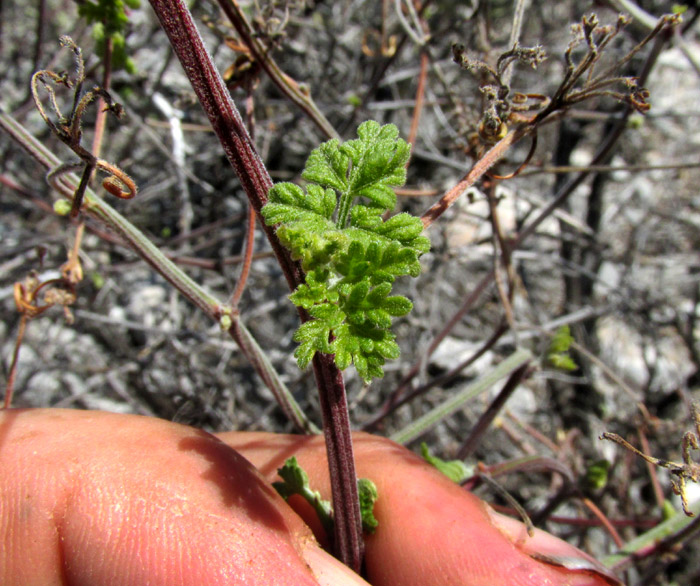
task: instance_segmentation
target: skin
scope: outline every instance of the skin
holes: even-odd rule
[[[0,584],[24,586],[167,585],[268,585],[365,584],[318,548],[310,531],[247,461],[212,435],[195,429],[151,418],[70,410],[11,410],[0,413],[0,548]],[[308,564],[318,568],[316,579]]]
[[[0,565],[0,584],[7,585],[204,585],[347,585],[368,584],[321,550],[304,518],[313,519],[302,503],[292,501],[299,515],[278,496],[268,482],[286,458],[295,454],[316,487],[328,498],[328,476],[322,439],[268,434],[230,433],[217,437],[196,429],[151,418],[95,412],[45,409],[31,410],[0,410]],[[459,488],[408,451],[387,440],[359,433],[355,438],[358,473],[375,481],[381,494],[374,510],[381,526],[367,541],[367,576],[372,585],[568,585],[575,586],[615,584],[595,572],[592,559],[543,532],[530,540],[516,521],[502,520],[477,498]],[[552,562],[582,565],[584,570],[571,572]],[[547,563],[532,558],[546,556]]]
[[[366,568],[369,581],[375,586],[467,585],[472,586],[594,586],[620,583],[592,558],[579,550],[539,529],[529,538],[522,523],[496,513],[482,501],[454,483],[416,455],[388,439],[357,432],[353,438],[358,476],[373,479],[380,495],[374,510],[380,529],[366,539]],[[323,438],[260,433],[225,433],[218,436],[246,457],[271,481],[276,477],[276,470],[293,454],[310,477],[310,483],[326,499],[330,499],[330,486]],[[303,518],[313,520],[315,515],[304,501],[289,501]],[[323,543],[325,537],[316,523],[311,523]]]

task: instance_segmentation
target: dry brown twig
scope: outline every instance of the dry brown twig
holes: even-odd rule
[[[474,150],[477,160],[465,177],[422,215],[423,224],[427,228],[452,205],[463,193],[480,179],[521,139],[528,135],[535,136],[540,125],[583,101],[600,97],[611,97],[642,113],[647,113],[649,92],[639,85],[637,78],[619,75],[618,71],[663,31],[671,29],[680,23],[678,15],[668,15],[660,18],[655,28],[639,43],[619,60],[599,73],[596,68],[605,50],[629,21],[621,14],[614,25],[601,25],[593,13],[572,27],[573,38],[564,55],[566,70],[563,80],[550,98],[537,94],[513,92],[509,84],[504,83],[505,72],[515,61],[535,67],[545,58],[544,50],[538,46],[529,48],[516,45],[500,55],[495,67],[470,55],[464,46],[458,45],[453,46],[453,59],[466,71],[487,75],[491,81],[480,86],[485,102],[485,107],[477,127],[478,142]],[[534,152],[531,148],[527,159],[510,178],[522,171]],[[575,53],[581,46],[585,47],[583,56],[576,60]]]
[[[642,458],[649,463],[667,469],[671,475],[671,484],[673,492],[680,497],[684,513],[691,518],[694,514],[690,509],[687,496],[686,487],[688,481],[700,483],[700,463],[693,461],[690,450],[700,450],[700,404],[692,403],[691,413],[695,428],[695,432],[691,431],[686,432],[681,440],[682,454],[682,463],[665,460],[648,455],[633,446],[619,435],[608,432],[602,434],[600,439],[607,439],[618,444]]]
[[[76,80],[70,79],[67,74],[61,74],[48,70],[40,70],[33,75],[31,82],[31,91],[37,110],[56,137],[69,147],[82,161],[64,163],[53,169],[47,175],[47,180],[53,188],[72,200],[71,217],[76,217],[80,211],[85,191],[94,171],[99,170],[109,175],[101,184],[107,192],[121,199],[131,199],[137,194],[137,187],[131,178],[123,171],[116,166],[95,156],[81,145],[82,133],[82,119],[88,106],[98,98],[102,98],[106,105],[106,109],[121,118],[124,112],[122,106],[114,102],[109,93],[104,89],[96,86],[83,94],[82,89],[85,79],[85,68],[81,50],[69,36],[63,36],[60,40],[61,45],[73,51],[76,63]],[[63,115],[56,99],[54,85],[73,89],[73,104],[69,116]],[[81,181],[77,190],[73,192],[65,187],[60,180],[62,175],[82,169]],[[43,86],[49,97],[49,104],[57,120],[54,122],[47,113],[39,96],[39,83]]]
[[[15,383],[20,350],[28,322],[36,318],[55,305],[63,306],[67,323],[72,323],[73,319],[69,306],[74,303],[76,298],[75,285],[71,280],[71,271],[66,268],[69,263],[65,263],[63,271],[65,276],[57,279],[51,279],[41,282],[34,271],[30,272],[23,282],[17,282],[14,286],[14,299],[16,308],[21,317],[6,386],[3,408],[8,409],[11,405]],[[43,291],[43,304],[40,300],[40,295]]]

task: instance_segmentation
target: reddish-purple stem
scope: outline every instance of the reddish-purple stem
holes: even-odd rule
[[[258,216],[267,199],[267,194],[272,185],[272,181],[249,136],[239,113],[219,73],[214,66],[185,3],[181,0],[150,0],[152,6],[222,146],[227,157],[234,168],[254,210]],[[335,365],[332,356],[316,354],[313,362],[320,398],[329,464],[335,519],[335,554],[347,565],[359,573],[362,561],[362,543],[361,522],[349,418],[342,375]],[[289,253],[280,243],[273,228],[260,221],[292,291],[305,279],[299,264],[293,261]],[[308,315],[302,312],[302,320],[308,319]]]
[[[328,391],[319,394],[328,459],[331,467],[331,484],[334,512],[334,550],[338,553],[345,552],[341,560],[359,574],[364,553],[364,543],[362,539],[362,527],[353,452],[350,422],[342,374],[336,366],[332,355],[317,353],[313,363],[314,371],[319,385]],[[336,474],[333,473],[331,462],[335,463]]]
[[[267,201],[267,194],[273,183],[249,136],[242,119],[221,77],[205,47],[189,11],[183,0],[151,0],[151,4],[158,17],[183,68],[220,142],[229,161],[233,167],[250,202],[258,215]],[[288,251],[281,245],[272,228],[261,222],[291,289],[303,282],[303,274],[299,265],[292,260]]]

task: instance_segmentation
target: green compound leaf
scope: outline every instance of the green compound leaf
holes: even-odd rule
[[[336,138],[325,143],[314,149],[308,159],[304,170],[302,176],[306,181],[341,192],[347,190],[348,186],[347,173],[348,173],[349,157],[340,151],[339,142]]]
[[[358,205],[351,210],[350,227],[354,228],[349,231],[359,241],[371,242],[376,240],[388,242],[394,241],[421,254],[427,252],[430,247],[430,241],[425,237],[420,235],[423,229],[423,225],[420,219],[407,213],[400,213],[384,222],[381,217],[384,212],[381,208]]]
[[[309,488],[309,481],[307,473],[299,466],[295,457],[291,457],[285,461],[284,465],[278,469],[278,473],[284,482],[282,483],[277,482],[273,484],[282,497],[286,499],[293,494],[298,494]]]
[[[430,454],[429,448],[425,442],[421,442],[421,452],[423,459],[456,483],[462,482],[473,474],[473,469],[471,469],[460,460],[456,460],[446,461]]]
[[[358,139],[349,141],[341,145],[337,139],[326,142],[313,151],[307,162],[302,177],[306,180],[353,197],[366,197],[374,207],[392,210],[396,203],[396,196],[391,186],[402,186],[405,182],[406,174],[405,167],[410,154],[410,146],[398,136],[398,129],[393,125],[380,126],[376,121],[366,121],[358,129]]]
[[[286,501],[293,495],[300,495],[313,507],[324,529],[328,535],[333,535],[334,529],[334,520],[331,502],[323,499],[320,493],[311,489],[308,475],[298,463],[295,456],[293,456],[286,460],[283,466],[277,470],[283,482],[273,482],[273,486]],[[378,498],[378,493],[376,485],[370,479],[360,478],[357,482],[363,531],[372,535],[378,527],[378,522],[373,514],[374,506]]]
[[[330,501],[322,499],[321,495],[318,491],[314,491],[310,488],[308,475],[299,465],[294,456],[285,461],[284,465],[278,469],[278,473],[284,482],[273,482],[273,486],[282,497],[286,500],[291,496],[295,494],[301,495],[314,509],[318,516],[324,529],[329,535],[333,535],[333,515]]]
[[[312,220],[325,224],[322,219],[331,220],[336,204],[335,192],[330,189],[324,189],[316,185],[309,185],[306,193],[298,186],[292,183],[284,182],[273,186],[269,195],[272,203],[266,206],[265,216],[267,220],[273,223],[289,223],[297,221]]]
[[[328,288],[326,282],[330,276],[328,271],[315,270],[307,273],[306,278],[306,283],[301,285],[290,295],[290,299],[296,305],[304,308],[308,310],[317,304],[321,304],[326,301],[332,302],[336,302],[338,298],[337,291],[332,295],[329,294]]]
[[[333,353],[338,367],[345,370],[352,363],[366,382],[383,375],[383,366],[386,360],[398,357],[399,349],[390,330],[393,318],[405,315],[413,308],[411,302],[403,296],[391,296],[393,283],[398,276],[418,276],[421,270],[419,257],[430,249],[429,239],[422,235],[423,225],[420,219],[407,213],[400,213],[386,220],[382,217],[396,205],[396,197],[393,188],[404,184],[406,175],[405,167],[410,154],[410,146],[399,137],[396,126],[367,121],[358,127],[358,138],[341,144],[338,140],[330,140],[312,151],[301,177],[308,183],[304,189],[292,183],[278,183],[269,191],[269,202],[260,212],[268,225],[276,225],[280,240],[302,264],[307,279],[290,297],[293,303],[307,310],[314,319],[300,327],[293,338],[301,344],[295,353],[299,367],[304,368],[317,352]]]
[[[329,353],[333,352],[329,340],[332,327],[322,320],[315,319],[307,322],[301,325],[293,336],[294,341],[301,342],[294,355],[300,368],[304,369],[311,361],[316,352]]]
[[[374,534],[379,523],[373,514],[374,506],[378,498],[378,493],[376,485],[369,479],[361,478],[357,480],[363,531],[369,534]]]

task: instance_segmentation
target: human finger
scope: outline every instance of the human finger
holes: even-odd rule
[[[29,410],[0,410],[0,583],[4,586],[75,586],[103,584],[112,586],[175,585],[229,586],[234,585],[294,586],[367,584],[319,548],[308,528],[243,457],[208,433],[157,419],[97,412],[49,409]]]
[[[408,450],[389,440],[366,434],[354,434],[355,457],[358,476],[371,479],[377,486],[379,495],[374,512],[379,524],[377,531],[366,539],[366,564],[368,580],[375,586],[403,585],[408,586],[467,584],[471,586],[540,586],[548,584],[563,586],[599,586],[621,583],[588,555],[545,532],[536,530],[534,537],[529,537],[522,523],[497,514],[481,500],[460,487]],[[270,480],[274,479],[277,469],[293,454],[310,477],[313,488],[320,491],[324,498],[331,498],[323,437],[317,436],[285,436],[274,434],[225,433],[218,436],[246,457]],[[314,527],[313,513],[304,501],[290,499],[290,504]]]

